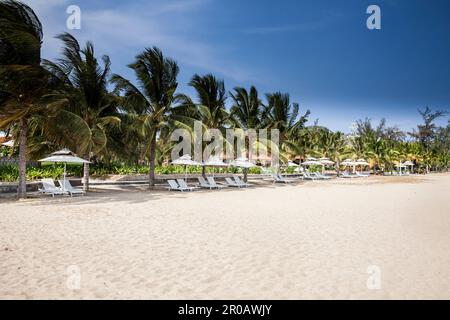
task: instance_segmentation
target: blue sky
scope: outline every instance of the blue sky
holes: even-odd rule
[[[428,106],[434,109],[450,110],[450,1],[446,0],[340,0],[290,1],[256,0],[130,0],[126,1],[108,0],[25,0],[39,16],[44,26],[44,38],[43,57],[53,59],[60,54],[60,42],[52,37],[66,30],[66,7],[74,3],[82,9],[82,29],[70,31],[82,42],[89,40],[93,41],[98,55],[107,54],[112,58],[112,71],[133,80],[133,74],[126,66],[145,47],[158,46],[167,55],[178,61],[181,69],[179,80],[181,92],[194,94],[187,84],[193,73],[212,73],[225,80],[227,89],[231,90],[234,86],[256,86],[261,94],[276,91],[289,92],[293,101],[298,102],[303,110],[311,109],[311,120],[319,119],[319,123],[332,129],[348,132],[353,121],[367,117],[376,121],[385,116],[389,123],[410,131],[420,120],[416,109]],[[382,29],[370,31],[366,26],[366,9],[371,3],[381,7]],[[439,120],[440,125],[446,123],[448,118]]]

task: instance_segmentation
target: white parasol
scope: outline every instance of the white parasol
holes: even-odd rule
[[[214,156],[210,158],[205,162],[202,165],[206,167],[227,167],[230,165],[222,161],[219,157],[220,156]],[[213,171],[213,175],[214,177],[214,173]]]
[[[249,168],[257,167],[256,166],[256,165],[250,161],[249,162],[248,158],[242,157],[234,160],[231,164],[233,166],[243,168],[244,174],[244,182],[247,182],[247,173]]]
[[[245,157],[241,157],[234,160],[231,164],[233,166],[242,168],[246,169],[255,167],[257,166],[246,158]]]
[[[63,177],[64,181],[64,185],[60,187],[62,187],[63,191],[65,191],[65,185],[66,177],[67,173],[66,168],[67,163],[72,164],[79,164],[90,163],[90,162],[84,159],[77,157],[73,152],[68,149],[63,149],[53,153],[48,157],[37,161],[40,161],[38,162],[60,163],[64,163],[64,175]]]
[[[187,180],[187,166],[197,166],[202,165],[202,164],[193,160],[192,159],[190,155],[186,154],[181,157],[173,161],[172,162],[173,165],[184,165],[185,167],[185,180]]]
[[[10,141],[5,142],[0,145],[8,147],[13,147],[14,145],[14,140],[10,140]]]

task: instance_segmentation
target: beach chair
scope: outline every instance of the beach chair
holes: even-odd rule
[[[356,175],[359,177],[370,177],[370,174],[365,174],[360,172],[356,172]]]
[[[237,185],[239,185],[243,187],[249,187],[253,185],[251,184],[246,183],[239,178],[239,176],[233,176],[233,178]]]
[[[318,180],[324,180],[324,179],[321,175],[320,176],[318,172],[314,172],[309,174],[314,177]]]
[[[202,188],[208,189],[212,190],[211,189],[215,188],[206,181],[203,176],[197,178],[199,182],[199,186]]]
[[[303,174],[303,180],[318,180],[318,178],[310,173],[306,171]]]
[[[178,191],[182,192],[185,191],[193,191],[188,189],[180,187],[178,184],[175,180],[167,180],[169,187],[165,187],[169,190],[172,191]]]
[[[217,184],[214,178],[215,177],[207,177],[207,178],[209,185],[210,185],[214,188],[221,189],[221,188],[225,188],[226,186],[221,185]]]
[[[318,172],[316,172],[314,173],[317,178],[323,180],[330,180],[331,178],[331,177],[324,175]]]
[[[53,197],[56,195],[63,195],[67,193],[68,192],[64,192],[61,188],[55,186],[53,179],[43,179],[42,178],[41,183],[43,187],[42,190],[40,187],[39,192],[40,192],[44,194],[49,194]]]
[[[274,173],[272,173],[272,177],[273,183],[283,183],[280,179],[278,175]]]
[[[192,191],[198,188],[194,187],[189,187],[184,179],[177,179],[177,180],[179,187],[185,191]]]
[[[62,189],[63,190],[70,194],[71,198],[74,195],[85,195],[85,191],[83,190],[74,188],[71,184],[69,180],[58,180],[59,184]]]
[[[295,181],[291,180],[288,180],[284,178],[281,174],[273,174],[272,176],[274,181],[272,182],[277,183],[285,183],[285,184],[289,183],[293,183]]]
[[[348,172],[344,171],[341,176],[343,178],[356,178],[359,176],[349,174]]]
[[[227,184],[227,186],[240,188],[244,186],[242,186],[238,185],[237,183],[230,178],[228,177],[226,177],[225,180]]]

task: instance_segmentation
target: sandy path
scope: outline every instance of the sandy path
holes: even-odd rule
[[[30,199],[20,202],[0,200],[0,298],[56,298],[229,299],[336,299],[385,298],[389,299],[418,298],[450,298],[450,175],[431,175],[426,177],[383,177],[349,181],[341,179],[327,182],[306,182],[291,186],[270,186],[244,190],[231,190],[185,194],[134,190],[126,192],[111,191],[94,193],[91,197],[68,199]],[[367,288],[368,266],[380,271],[381,288],[377,290]],[[74,289],[66,281],[78,278],[70,275],[69,270],[81,272],[80,289]]]

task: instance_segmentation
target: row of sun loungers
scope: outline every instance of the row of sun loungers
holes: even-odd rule
[[[69,180],[58,180],[60,186],[58,188],[54,183],[53,179],[42,179],[41,182],[43,187],[38,191],[42,193],[42,194],[46,194],[51,195],[54,197],[56,195],[65,195],[67,194],[71,196],[76,195],[84,195],[85,193],[83,190],[74,188],[71,184]]]
[[[405,172],[399,173],[401,172],[392,171],[394,172],[384,172],[383,175],[386,176],[409,176],[410,174],[410,172]]]
[[[188,186],[184,179],[170,180],[167,181],[168,185],[167,189],[171,191],[182,191],[180,192],[188,191],[192,191],[201,188],[213,190],[211,189],[220,189],[228,187],[243,188],[252,186],[252,184],[248,184],[243,181],[237,176],[233,176],[233,178],[229,177],[225,178],[225,184],[220,184],[216,183],[214,177],[206,177],[206,181],[204,177],[198,177],[199,186],[192,187]]]
[[[200,188],[207,189],[222,189],[227,187],[242,188],[251,187],[252,185],[241,180],[239,176],[227,177],[226,176],[224,184],[218,184],[213,177],[198,177],[198,186],[188,186],[187,182],[183,179],[172,179],[167,181],[168,185],[167,189],[171,191],[179,191],[183,192],[186,191],[190,192]],[[59,195],[83,195],[86,193],[83,190],[74,188],[68,180],[58,180],[60,186],[58,188],[52,179],[42,179],[41,181],[43,188],[38,190],[42,193],[54,196]],[[332,178],[317,172],[311,173],[309,172],[303,172],[303,180],[328,180]],[[280,174],[276,174],[272,174],[273,183],[281,183],[288,184],[297,181],[294,179],[287,179]],[[354,174],[350,174],[347,172],[343,172],[341,176],[344,178],[370,177],[370,174],[365,174],[358,172]]]
[[[332,177],[328,176],[322,174],[318,172],[314,172],[312,173],[308,172],[304,172],[303,175],[303,179],[306,180],[330,180],[331,178]]]
[[[363,173],[357,172],[355,174],[351,174],[347,172],[343,172],[341,176],[343,178],[355,178],[366,177],[370,177],[370,174]]]
[[[273,183],[282,183],[287,184],[295,182],[295,180],[293,179],[287,179],[280,174],[274,174],[276,173],[272,174]]]

